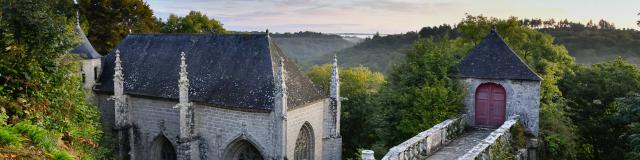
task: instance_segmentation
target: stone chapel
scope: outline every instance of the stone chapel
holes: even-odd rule
[[[504,41],[500,35],[493,29],[489,35],[476,46],[467,57],[462,60],[458,67],[458,72],[456,76],[462,81],[466,88],[467,93],[464,100],[466,113],[466,125],[481,128],[497,128],[502,125],[509,116],[518,116],[528,132],[535,136],[538,136],[538,128],[540,101],[540,85],[542,78],[529,68],[527,64],[521,59],[516,54]]]
[[[297,160],[326,159],[341,159],[341,153],[339,84],[337,61],[334,56],[332,78],[326,80],[331,82],[330,96],[324,95],[296,65],[275,43],[268,34],[130,34],[110,53],[102,58],[102,71],[93,88],[97,104],[101,113],[101,120],[105,129],[105,133],[117,138],[115,141],[118,159],[147,159],[151,160],[174,159],[222,159],[226,160],[253,159],[293,159]]]

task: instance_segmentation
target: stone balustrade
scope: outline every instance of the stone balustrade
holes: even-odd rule
[[[477,160],[500,159],[505,159],[510,156],[513,156],[513,153],[510,153],[509,149],[511,149],[512,136],[511,131],[512,127],[515,127],[519,120],[519,116],[515,115],[517,116],[512,116],[506,121],[497,129],[490,134],[490,135],[464,155],[458,158],[458,160],[472,160],[479,159]]]
[[[464,131],[465,127],[465,115],[462,115],[461,117],[449,119],[442,122],[425,131],[422,132],[413,137],[397,146],[391,148],[387,154],[381,159],[386,160],[395,160],[418,159],[424,159],[437,151],[442,147],[447,145],[450,141],[456,138],[461,135]]]

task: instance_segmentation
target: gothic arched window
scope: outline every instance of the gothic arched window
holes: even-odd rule
[[[225,151],[224,156],[224,160],[263,160],[263,158],[261,154],[257,148],[251,143],[248,141],[243,139],[239,139],[229,145]]]
[[[307,121],[301,128],[295,143],[295,152],[294,154],[295,160],[313,160],[314,156],[314,139],[313,130],[311,126]]]
[[[153,143],[151,155],[153,157],[149,157],[152,159],[163,160],[176,160],[177,158],[176,151],[174,147],[170,141],[163,135],[160,135]]]

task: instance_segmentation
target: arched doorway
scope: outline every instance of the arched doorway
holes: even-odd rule
[[[314,139],[313,130],[311,126],[307,121],[301,128],[297,138],[296,140],[294,154],[295,160],[313,160],[314,156]]]
[[[150,159],[165,160],[176,160],[177,158],[175,149],[171,142],[163,135],[158,136],[155,141],[154,139],[152,148],[151,157],[149,157]]]
[[[242,139],[233,142],[225,149],[224,158],[224,160],[263,160],[263,158],[260,152],[259,151],[253,144],[246,140]]]
[[[475,100],[475,125],[478,127],[493,128],[497,128],[502,125],[505,120],[506,104],[506,94],[505,90],[501,85],[493,83],[486,83],[481,85],[476,89]]]

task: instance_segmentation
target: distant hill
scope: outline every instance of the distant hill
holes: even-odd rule
[[[640,66],[640,31],[629,29],[616,29],[612,26],[608,27],[604,27],[592,25],[584,25],[579,23],[569,22],[565,21],[561,26],[557,25],[539,29],[541,31],[549,34],[555,37],[555,43],[564,45],[572,56],[576,58],[577,63],[584,64],[592,64],[611,60],[617,57],[621,57],[629,62]],[[353,66],[362,65],[370,68],[373,70],[388,73],[392,65],[400,61],[404,58],[406,51],[418,37],[415,33],[411,33],[406,34],[396,35],[391,35],[379,38],[369,39],[350,48],[345,49],[338,52],[341,63],[345,66]],[[434,36],[438,38],[448,32],[451,38],[458,36],[454,28],[445,25],[434,27],[425,27],[417,34],[421,37],[427,37]],[[327,61],[312,61],[317,64]]]
[[[591,64],[611,60],[619,56],[627,60],[629,62],[640,66],[640,31],[624,29],[604,29],[588,28],[578,26],[571,28],[551,28],[539,29],[543,32],[548,33],[555,37],[556,42],[565,46],[571,55],[575,57],[578,63],[587,64]]]
[[[345,39],[338,35],[325,34],[321,33],[313,32],[298,32],[296,33],[271,34],[272,39],[276,42],[279,47],[285,51],[289,56],[297,61],[302,67],[307,68],[311,65],[310,60],[319,57],[329,57],[337,51],[354,46],[356,43],[353,41]]]
[[[339,59],[341,65],[346,67],[362,65],[376,71],[380,71],[385,72],[391,69],[392,64],[403,60],[406,52],[412,45],[414,41],[418,39],[418,34],[414,32],[410,32],[403,34],[380,36],[373,36],[372,38],[368,38],[354,46],[337,52]],[[312,60],[311,63],[317,64],[328,63],[329,61],[325,60],[326,58]]]
[[[446,25],[440,25],[442,26],[428,27],[424,27],[419,33],[413,32],[408,32],[403,34],[385,35],[375,35],[371,38],[367,38],[362,42],[352,47],[341,50],[337,52],[340,64],[346,67],[357,66],[361,65],[369,68],[372,70],[386,73],[391,70],[393,65],[403,60],[408,50],[412,49],[413,43],[416,40],[420,37],[429,37],[442,38],[446,33],[450,37],[455,37],[456,35],[453,31],[453,27]],[[329,56],[323,57],[313,57],[309,60],[311,64],[320,64],[329,63]]]
[[[277,36],[273,36],[276,41],[282,43],[281,47],[307,68],[311,65],[329,63],[334,52],[338,55],[341,66],[349,67],[362,65],[376,71],[387,73],[390,71],[393,65],[403,60],[407,51],[411,48],[414,41],[421,37],[434,37],[439,38],[448,33],[449,37],[453,38],[457,36],[455,29],[450,26],[444,25],[432,27],[424,27],[419,33],[411,32],[400,34],[381,36],[375,36],[372,38],[367,38],[358,43],[347,40],[337,35],[329,35],[317,33],[307,33],[303,32],[294,34],[282,34]],[[591,64],[611,60],[619,56],[624,58],[629,62],[640,66],[640,31],[628,29],[616,29],[612,26],[607,27],[592,25],[585,25],[578,23],[570,22],[565,20],[556,24],[545,27],[535,26],[530,26],[555,37],[555,43],[561,44],[565,46],[571,55],[575,57],[577,62],[583,64]]]

